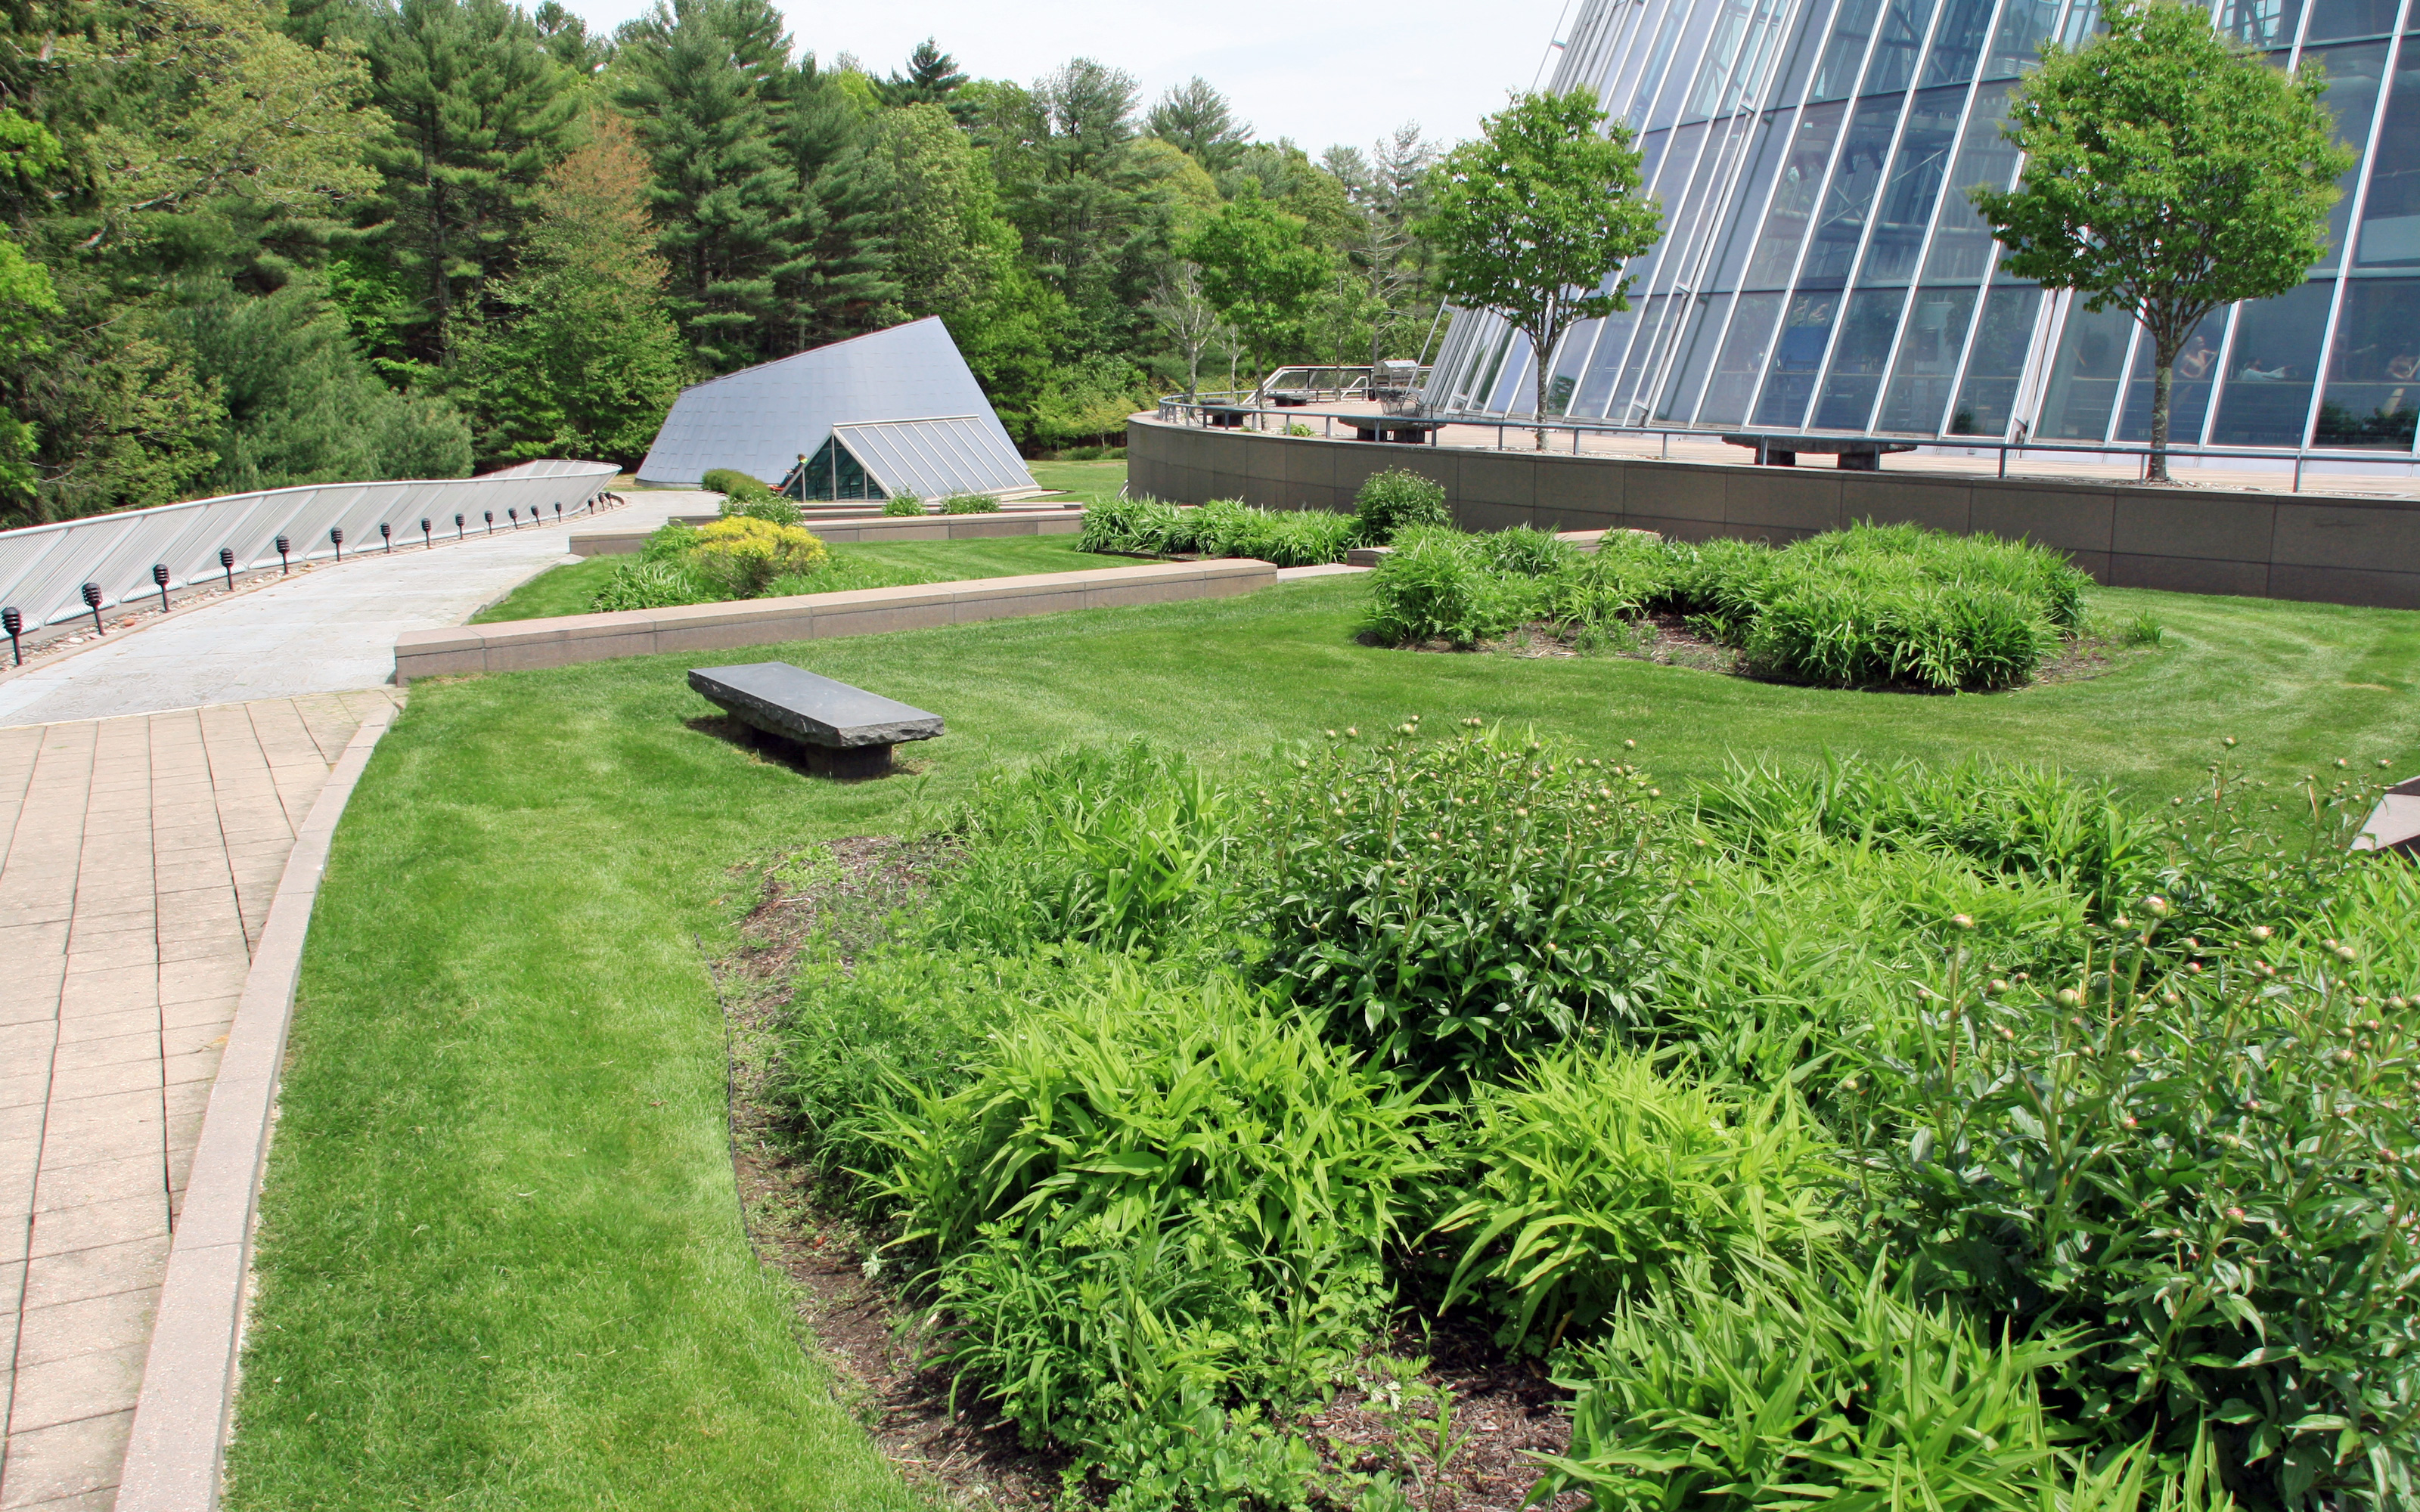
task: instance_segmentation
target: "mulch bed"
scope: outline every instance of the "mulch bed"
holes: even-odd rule
[[[824,1199],[813,1176],[789,1158],[764,1093],[797,959],[811,942],[825,942],[845,963],[882,941],[886,917],[921,896],[946,846],[878,837],[837,841],[742,871],[742,884],[761,889],[737,953],[712,964],[730,1042],[731,1138],[742,1211],[758,1259],[791,1281],[801,1329],[834,1373],[837,1391],[881,1449],[913,1481],[965,1507],[1082,1506],[1087,1501],[1061,1497],[1064,1454],[1024,1450],[1013,1427],[978,1401],[951,1406],[949,1374],[930,1363],[933,1337],[921,1316],[884,1283],[867,1275],[879,1243]],[[1567,1398],[1535,1361],[1510,1358],[1469,1319],[1450,1319],[1424,1331],[1408,1316],[1388,1347],[1396,1356],[1431,1359],[1421,1381],[1454,1394],[1453,1431],[1466,1440],[1439,1476],[1419,1462],[1404,1474],[1392,1427],[1360,1388],[1347,1387],[1295,1425],[1336,1473],[1398,1472],[1401,1487],[1426,1512],[1515,1512],[1537,1474],[1528,1453],[1561,1453],[1568,1445]],[[1568,1512],[1587,1506],[1586,1496],[1571,1492],[1545,1504]]]

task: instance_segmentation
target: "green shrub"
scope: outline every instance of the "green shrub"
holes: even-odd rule
[[[701,540],[698,528],[679,521],[668,521],[649,533],[640,554],[640,561],[651,563],[682,563]]]
[[[780,526],[750,517],[724,517],[698,530],[695,543],[685,555],[691,571],[731,598],[758,597],[776,578],[813,572],[828,559],[829,552],[820,539],[802,528]]]
[[[1646,1052],[1553,1052],[1525,1066],[1510,1082],[1473,1089],[1467,1197],[1435,1225],[1464,1246],[1440,1308],[1484,1288],[1504,1322],[1500,1342],[1549,1350],[1565,1336],[1585,1338],[1622,1298],[1671,1274],[1700,1268],[1724,1284],[1779,1257],[1801,1262],[1828,1241],[1836,1227],[1826,1213],[1843,1178],[1827,1143],[1786,1091],[1745,1105],[1727,1089],[1665,1075]]]
[[[1988,1336],[1948,1308],[1928,1308],[1873,1280],[1864,1286],[1782,1274],[1769,1280],[1750,1275],[1721,1288],[1699,1280],[1622,1305],[1601,1339],[1576,1350],[1562,1383],[1575,1392],[1569,1451],[1549,1458],[1532,1501],[1579,1489],[1606,1512],[1752,1512],[1812,1506],[1937,1512],[2084,1512],[2084,1504],[2064,1496],[2055,1427],[2041,1410],[2038,1381],[2069,1353],[2063,1339]]]
[[[1397,469],[1376,472],[1365,480],[1356,494],[1356,514],[1363,545],[1391,544],[1406,529],[1421,526],[1450,528],[1453,525],[1443,486],[1415,471]]]
[[[759,479],[733,469],[718,468],[705,471],[701,479],[701,487],[706,490],[724,494],[726,501],[739,501],[776,496],[770,486]]]
[[[1067,941],[1162,949],[1216,934],[1232,902],[1226,867],[1233,854],[1232,799],[1187,760],[1137,741],[1116,750],[1078,749],[1013,776],[984,780],[949,828],[964,850],[964,861],[935,894],[931,912],[937,934],[953,943],[1007,952]]]
[[[803,524],[804,511],[798,502],[783,496],[768,492],[760,496],[738,498],[726,497],[719,507],[719,517],[724,519],[747,518],[784,527],[798,527]]]
[[[1481,559],[1492,571],[1528,578],[1544,578],[1573,568],[1581,558],[1579,551],[1552,532],[1523,526],[1471,536]]]
[[[1079,549],[1155,555],[1187,553],[1218,557],[1252,557],[1284,567],[1340,563],[1356,540],[1355,517],[1326,511],[1264,510],[1229,499],[1184,510],[1154,501],[1119,501],[1087,509]]]
[[[1261,795],[1270,834],[1271,874],[1253,883],[1268,950],[1259,968],[1307,1008],[1330,1013],[1334,1031],[1373,1047],[1384,1059],[1478,1074],[1589,1030],[1638,1018],[1637,992],[1652,978],[1654,918],[1661,886],[1643,780],[1627,769],[1573,756],[1489,729],[1466,726],[1449,738],[1422,742],[1413,722],[1364,743],[1350,733]]]
[[[881,514],[886,517],[924,517],[928,512],[924,501],[914,496],[902,495],[890,498],[885,501]]]
[[[1125,498],[1088,506],[1084,512],[1078,545],[1084,551],[1161,555],[1183,548],[1171,546],[1171,539],[1180,533],[1182,516],[1175,506],[1146,498]]]
[[[652,561],[638,557],[618,564],[591,598],[591,611],[598,612],[665,608],[710,601],[719,596],[717,591],[677,563]]]
[[[968,493],[950,496],[942,501],[940,514],[954,516],[995,513],[1001,510],[1000,499],[988,494]]]
[[[1407,529],[1371,574],[1370,632],[1385,644],[1406,645],[1442,638],[1462,648],[1508,632],[1527,622],[1542,605],[1533,581],[1491,569],[1475,537],[1434,526]]]

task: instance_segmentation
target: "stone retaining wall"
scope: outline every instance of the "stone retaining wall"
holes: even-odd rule
[[[852,520],[806,520],[806,527],[824,542],[834,544],[906,541],[944,541],[1078,533],[1081,526],[1080,511],[1055,508],[1048,512],[1010,513],[925,517],[870,517]],[[582,557],[640,552],[650,532],[604,529],[571,532],[566,543],[569,553]],[[704,516],[685,522],[709,521],[719,517]]]
[[[531,670],[633,656],[700,652],[932,626],[1039,613],[1231,596],[1274,584],[1275,566],[1254,559],[1232,559],[1024,576],[488,624],[406,633],[396,640],[395,682],[400,687],[421,677]]]
[[[1128,426],[1129,486],[1134,493],[1186,504],[1233,497],[1263,507],[1350,509],[1360,482],[1380,470],[1404,467],[1442,483],[1457,519],[1470,530],[1531,525],[1558,530],[1640,527],[1690,541],[1724,536],[1784,542],[1863,520],[1915,522],[1942,530],[2030,539],[2064,551],[2100,582],[2121,586],[2411,609],[2420,607],[2420,502],[2118,484],[1837,470],[1506,453],[1328,440],[1178,425],[1135,416]]]

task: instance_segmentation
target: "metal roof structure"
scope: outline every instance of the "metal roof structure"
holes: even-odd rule
[[[891,492],[926,497],[959,492],[1001,492],[1033,487],[1009,437],[939,318],[927,317],[701,382],[681,392],[637,473],[642,483],[695,486],[709,469],[730,468],[778,486],[802,457],[816,455],[838,427],[851,427],[864,442],[844,441]],[[942,422],[948,436],[915,425],[907,436],[876,437],[876,430],[919,422]],[[953,453],[964,455],[939,472],[908,458],[928,455],[937,463]],[[986,480],[970,487],[947,481],[961,475]]]

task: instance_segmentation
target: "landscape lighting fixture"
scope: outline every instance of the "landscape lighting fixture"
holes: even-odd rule
[[[508,507],[508,517],[513,529],[518,530],[519,526],[519,514],[517,506]]]
[[[288,556],[290,548],[290,541],[287,535],[279,534],[275,539],[275,548],[281,557],[281,577],[290,570]]]
[[[162,596],[163,615],[170,608],[169,587],[170,572],[165,563],[155,563],[151,570],[151,577]]]
[[[332,527],[329,532],[330,538],[335,549],[335,561],[340,563],[342,559],[341,548],[344,537],[343,532],[340,527]]]
[[[232,569],[236,556],[230,548],[222,547],[218,552],[218,560],[226,578],[227,589],[232,592]]]
[[[386,554],[392,554],[391,526],[386,521],[380,521],[379,531],[385,548]]]
[[[419,521],[419,525],[423,532],[425,548],[433,548],[433,542],[430,538],[431,521],[427,517],[422,517]]]
[[[463,538],[465,523],[465,516],[459,512],[454,515],[454,521],[458,529],[458,541]]]
[[[90,610],[95,621],[97,634],[105,635],[105,626],[102,622],[100,609],[102,594],[97,583],[87,581],[81,585],[81,597]]]
[[[22,666],[23,662],[21,640],[23,622],[21,611],[13,606],[0,608],[0,629],[4,629],[10,640],[15,658],[15,665]]]
[[[484,511],[484,518],[488,532],[492,534],[493,516],[493,510]]]

